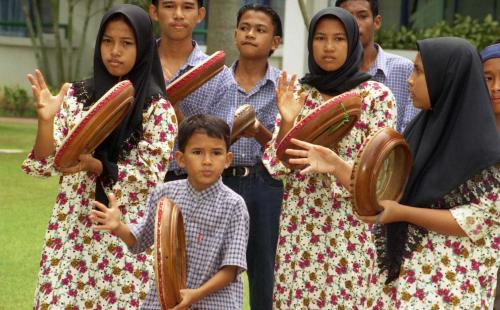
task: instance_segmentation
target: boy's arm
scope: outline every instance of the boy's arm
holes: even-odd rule
[[[115,196],[111,193],[108,197],[110,206],[109,208],[99,202],[95,201],[93,203],[95,209],[91,210],[91,214],[88,218],[92,221],[94,221],[93,228],[96,230],[105,230],[110,231],[116,235],[126,243],[129,248],[133,247],[137,242],[136,238],[132,233],[128,225],[127,225],[120,220],[121,216],[121,212],[118,207]]]
[[[196,289],[187,289],[181,290],[181,295],[182,299],[181,303],[176,306],[171,310],[178,310],[185,309],[201,300],[207,296],[216,292],[222,289],[228,285],[235,280],[238,272],[239,267],[237,266],[226,265],[221,268],[217,273],[201,286]]]

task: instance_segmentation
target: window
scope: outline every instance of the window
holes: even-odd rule
[[[28,31],[22,9],[22,2],[18,0],[0,0],[0,36],[9,36],[24,37],[28,36]],[[42,19],[43,31],[48,33],[52,32],[51,21],[50,0],[40,0],[38,3],[38,10]],[[29,8],[29,12],[32,17],[34,14],[34,10],[33,1],[27,1]]]

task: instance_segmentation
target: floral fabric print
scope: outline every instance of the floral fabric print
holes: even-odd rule
[[[500,186],[500,170],[494,167],[483,172],[483,179],[476,183],[468,182],[467,190],[455,191],[444,197],[444,201],[450,204],[460,200],[459,193],[482,192],[482,196],[472,203],[455,206],[450,211],[452,215],[468,237],[448,236],[429,231],[409,258],[404,259],[399,278],[389,285],[380,284],[384,289],[379,309],[493,309],[497,272],[500,266]],[[497,184],[486,188],[484,184]],[[492,177],[496,180],[486,180]],[[385,281],[383,276],[379,280]]]
[[[88,218],[92,206],[91,202],[95,197],[95,176],[84,172],[61,177],[53,165],[54,155],[42,160],[36,160],[32,152],[24,162],[22,168],[28,174],[41,177],[60,176],[60,187],[48,226],[41,258],[34,303],[36,309],[133,309],[138,307],[147,294],[150,286],[149,281],[154,280],[152,253],[151,250],[139,255],[130,254],[120,239],[108,232],[94,231]],[[118,162],[118,180],[112,190],[117,198],[123,221],[127,223],[138,223],[145,215],[147,195],[164,177],[177,130],[177,123],[174,111],[169,102],[161,98],[152,100],[150,105],[143,113],[143,137],[124,159]],[[83,104],[77,100],[75,88],[71,87],[55,120],[55,141],[57,150],[70,131],[85,115]],[[112,191],[107,187],[107,193]]]
[[[298,170],[291,170],[284,166],[276,157],[277,137],[280,125],[279,114],[273,137],[264,153],[263,162],[274,177],[285,181],[285,190],[280,221],[280,231],[275,268],[274,307],[278,309],[362,309],[373,303],[372,283],[376,281],[375,258],[376,253],[369,227],[354,216],[349,192],[339,184],[333,176],[328,174],[311,174],[304,176],[300,175]],[[362,110],[360,118],[348,135],[341,140],[336,151],[343,159],[352,164],[358,150],[367,136],[372,132],[382,127],[396,127],[396,106],[394,98],[389,89],[382,84],[368,80],[352,90],[362,95]],[[299,85],[296,96],[305,91],[307,95],[304,107],[300,113],[298,119],[302,118],[322,104],[321,95],[317,90],[307,85]]]

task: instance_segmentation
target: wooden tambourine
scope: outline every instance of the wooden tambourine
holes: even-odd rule
[[[169,309],[180,303],[181,299],[180,290],[186,288],[186,272],[187,268],[183,219],[181,212],[172,201],[166,198],[162,198],[158,203],[156,212],[155,223],[155,244],[154,242],[155,250],[155,269],[156,283],[159,301],[163,310]]]
[[[232,144],[237,141],[241,134],[248,128],[252,126],[258,121],[258,129],[255,138],[259,143],[260,145],[265,146],[266,143],[270,141],[272,137],[272,133],[264,126],[257,120],[256,113],[253,107],[248,104],[244,104],[239,107],[235,112],[231,132],[231,136],[230,143]]]
[[[280,142],[277,149],[277,157],[282,161],[285,166],[292,168],[297,168],[298,166],[289,163],[289,159],[294,157],[285,153],[286,148],[300,149],[301,148],[290,142],[292,138],[324,146],[330,148],[334,148],[339,141],[350,131],[358,119],[361,113],[361,98],[357,93],[349,92],[332,98],[322,105],[313,110],[296,124],[284,137]]]
[[[389,128],[384,128],[375,132],[366,139],[358,153],[355,160],[351,176],[351,189],[353,200],[353,206],[356,212],[361,215],[375,215],[384,209],[377,204],[381,200],[390,200],[399,201],[403,193],[411,171],[412,163],[412,156],[408,145],[403,136],[393,129]]]
[[[134,88],[132,84],[129,80],[124,80],[115,85],[107,92],[91,107],[80,121],[69,133],[55,155],[54,166],[61,168],[65,168],[77,165],[79,161],[78,156],[82,154],[87,154],[92,152],[122,121],[132,108],[134,99]]]
[[[223,51],[217,51],[210,56],[204,61],[198,65],[192,68],[180,76],[166,87],[167,97],[174,107],[175,107],[177,103],[200,87],[224,68],[225,54]]]

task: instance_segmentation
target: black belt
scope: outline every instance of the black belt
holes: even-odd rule
[[[254,166],[233,166],[228,168],[223,171],[222,176],[225,177],[246,177],[250,175],[250,174],[254,174],[257,170],[261,169],[265,169],[263,165],[259,163]]]

